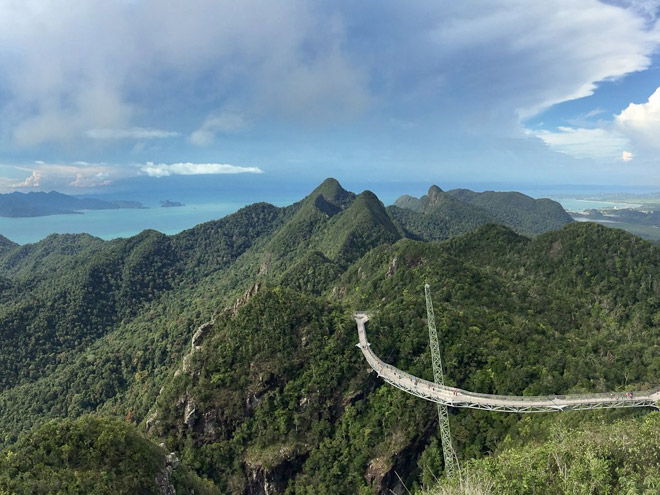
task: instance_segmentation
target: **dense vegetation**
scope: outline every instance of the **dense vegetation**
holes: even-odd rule
[[[434,406],[383,384],[369,369],[355,346],[358,337],[350,314],[358,308],[373,311],[368,335],[381,358],[419,376],[431,378],[423,293],[424,283],[432,284],[448,383],[485,393],[535,394],[615,390],[655,385],[660,376],[660,250],[635,236],[591,224],[577,223],[529,239],[504,226],[480,225],[485,213],[470,217],[471,202],[431,189],[429,196],[464,216],[460,228],[442,231],[452,239],[441,243],[422,242],[441,228],[433,214],[383,205],[372,193],[351,194],[329,179],[304,200],[284,209],[258,203],[227,217],[169,237],[150,230],[132,238],[106,242],[87,236],[52,236],[37,244],[0,249],[0,357],[6,365],[0,372],[0,441],[18,456],[27,451],[25,432],[51,418],[78,417],[93,412],[134,423],[177,454],[185,466],[210,479],[225,493],[399,493],[432,484],[443,470]],[[533,439],[549,439],[554,423],[545,414],[532,417],[452,409],[450,421],[461,460],[523,446]],[[606,424],[641,412],[603,413],[597,419]],[[463,228],[472,232],[454,236]]]
[[[544,494],[641,494],[656,495],[660,489],[660,413],[654,412],[643,417],[609,423],[583,423],[577,428],[569,421],[558,421],[549,427],[549,438],[544,442],[531,440],[524,447],[508,448],[494,456],[464,464],[461,475],[452,480],[444,480],[429,490],[426,495],[445,495],[463,493],[482,495],[509,494],[513,495]]]
[[[479,193],[464,189],[456,189],[445,192],[434,185],[429,189],[428,194],[418,199],[407,195],[400,197],[388,211],[397,220],[408,237],[420,240],[444,240],[461,233],[469,232],[482,225],[493,223],[505,225],[524,235],[534,235],[557,229],[573,221],[557,202],[545,198],[535,199],[517,192],[500,192],[488,191]]]
[[[158,495],[162,493],[162,487],[175,489],[178,494],[212,495],[218,493],[211,483],[204,482],[186,468],[173,456],[167,457],[167,453],[140,433],[134,425],[112,419],[87,416],[76,420],[65,420],[53,421],[38,428],[0,455],[0,494],[15,495],[61,494],[98,495]]]

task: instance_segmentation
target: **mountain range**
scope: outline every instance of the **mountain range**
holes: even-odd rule
[[[487,191],[480,193],[465,189],[455,189],[445,192],[433,184],[426,195],[418,198],[407,195],[399,197],[389,209],[391,215],[399,220],[404,226],[408,237],[426,240],[442,240],[454,235],[471,231],[477,226],[493,223],[507,225],[522,235],[535,235],[551,230],[555,230],[574,220],[556,201],[545,198],[535,199],[518,192],[503,192]],[[424,214],[422,216],[412,215],[410,211]]]
[[[329,178],[301,201],[283,208],[260,202],[170,237],[151,230],[130,238],[105,241],[86,235],[52,235],[38,243],[19,246],[0,238],[0,445],[0,493],[174,493],[288,494],[401,493],[433,487],[442,476],[443,465],[435,406],[384,384],[361,357],[352,312],[370,310],[370,339],[380,358],[420,377],[432,379],[423,286],[432,286],[447,384],[484,393],[531,395],[605,391],[657,385],[660,370],[660,250],[636,236],[590,223],[573,223],[558,204],[513,193],[444,192],[434,186],[420,199],[404,197],[387,209],[371,191],[354,195]],[[495,483],[525,451],[549,470],[542,446],[533,451],[532,443],[556,441],[553,431],[597,431],[588,425],[624,424],[639,432],[642,411],[524,416],[451,409],[450,420],[460,462],[500,459],[482,469],[484,484]],[[655,460],[613,456],[608,468],[620,473],[653,469]],[[567,473],[594,465],[587,455],[562,458]],[[593,481],[601,492],[623,490],[618,478],[604,476]],[[648,440],[649,452],[660,451],[660,441]],[[507,488],[490,493],[518,493]]]
[[[71,214],[80,213],[84,210],[95,210],[129,208],[146,208],[141,203],[134,201],[108,201],[91,198],[79,198],[53,191],[49,192],[32,192],[26,193],[16,192],[5,194],[0,194],[0,217],[32,217],[63,214]]]

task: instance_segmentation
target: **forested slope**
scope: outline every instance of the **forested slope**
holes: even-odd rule
[[[424,378],[432,378],[423,292],[425,282],[432,286],[448,383],[483,393],[534,394],[616,390],[653,385],[660,381],[660,250],[635,236],[591,224],[577,223],[529,239],[506,227],[490,224],[474,229],[487,214],[471,217],[459,200],[432,190],[448,206],[460,208],[470,231],[439,243],[419,241],[370,191],[355,196],[330,178],[303,200],[285,209],[258,203],[225,218],[168,237],[150,230],[131,238],[107,242],[87,236],[53,236],[35,245],[9,246],[0,253],[0,352],[5,365],[0,372],[0,438],[5,447],[51,418],[76,418],[90,412],[129,421],[175,452],[184,465],[210,480],[224,493],[398,493],[432,483],[443,472],[434,406],[385,385],[370,370],[355,345],[358,336],[351,315],[356,309],[373,311],[368,334],[379,357]],[[460,459],[478,458],[505,448],[517,448],[533,438],[546,438],[552,425],[544,414],[531,418],[479,411],[451,411],[452,428]],[[598,415],[604,424],[639,411]],[[19,455],[28,445],[19,441],[13,448]]]
[[[456,189],[445,192],[433,184],[427,194],[418,199],[407,195],[402,196],[388,209],[390,214],[398,223],[407,236],[414,239],[430,241],[447,239],[458,234],[470,232],[479,226],[492,223],[505,225],[524,235],[535,235],[557,229],[573,221],[569,214],[556,202],[549,199],[535,199],[517,192],[502,192],[488,191],[479,193],[465,189]]]
[[[177,493],[183,495],[211,495],[220,493],[212,484],[201,480],[178,461],[175,455],[170,455],[141,434],[134,426],[122,421],[88,416],[75,420],[58,420],[44,425],[27,435],[0,457],[0,494],[24,495],[53,494],[57,493],[83,495],[159,495],[163,493]]]
[[[660,413],[654,412],[642,417],[604,423],[586,421],[576,426],[569,421],[555,421],[548,426],[549,436],[545,441],[530,438],[525,446],[505,449],[493,456],[463,464],[461,475],[452,480],[444,479],[423,493],[427,495],[473,494],[478,495],[519,495],[552,493],[558,495],[599,493],[618,494],[656,494],[660,488]]]

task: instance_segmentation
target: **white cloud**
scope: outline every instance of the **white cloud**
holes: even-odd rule
[[[613,160],[622,156],[622,151],[629,143],[626,137],[613,130],[601,128],[592,129],[563,127],[559,127],[557,131],[551,131],[545,130],[530,132],[541,139],[554,150],[578,158],[589,158],[607,160]]]
[[[636,104],[632,103],[619,114],[615,118],[615,122],[619,129],[627,135],[634,141],[645,147],[656,149],[660,149],[660,87],[649,98],[646,103]]]
[[[660,10],[660,1],[656,0],[607,0],[615,5],[620,5],[626,7],[642,16],[651,22],[657,18]]]
[[[634,154],[632,152],[626,151],[624,150],[621,155],[621,160],[625,162],[629,162],[630,161],[634,158]]]
[[[259,167],[244,167],[227,164],[211,163],[192,163],[156,164],[149,162],[145,165],[140,167],[140,171],[148,176],[157,177],[163,177],[173,175],[191,175],[214,174],[260,173],[264,173]]]
[[[239,2],[217,2],[213,0],[192,0],[184,4],[173,0],[128,2],[86,1],[72,6],[65,0],[10,0],[0,3],[0,88],[5,103],[0,104],[0,131],[20,146],[26,147],[78,138],[91,129],[91,136],[103,139],[124,139],[132,136],[114,130],[130,129],[137,122],[157,122],[164,118],[192,122],[205,109],[231,104],[237,108],[246,108],[261,115],[279,112],[298,118],[318,114],[354,113],[357,103],[367,101],[366,79],[360,66],[349,61],[342,45],[344,38],[338,23],[329,21],[324,8],[299,0],[278,4],[265,0],[246,0]],[[210,122],[208,132],[220,132],[224,124]]]
[[[25,101],[15,98],[6,110],[7,122],[12,125],[11,132],[14,143],[21,147],[31,147],[51,142],[66,142],[78,138],[87,129],[98,127],[113,127],[128,120],[132,112],[132,105],[124,101],[117,89],[106,87],[102,84],[80,88],[75,84],[59,95],[34,95]],[[37,110],[22,111],[15,108],[25,105]],[[48,77],[48,74],[37,77]]]
[[[40,187],[41,173],[35,170],[32,174],[23,181],[19,182],[11,183],[8,187],[15,188]]]
[[[27,170],[32,174],[22,182],[5,177],[0,179],[0,184],[9,189],[34,188],[38,187],[44,190],[63,190],[69,188],[90,188],[109,185],[118,179],[136,175],[134,170],[130,172],[127,168],[110,165],[76,161],[72,163],[48,163],[40,160],[35,162],[36,167],[28,168],[17,165],[5,168],[17,170]]]
[[[272,162],[284,163],[287,151],[301,146],[311,150],[306,156],[340,157],[337,161],[364,153],[366,167],[385,169],[372,158],[396,151],[400,157],[416,156],[420,175],[431,170],[429,155],[447,144],[457,148],[468,140],[484,151],[486,139],[510,138],[522,136],[521,120],[559,102],[590,95],[598,83],[647,68],[658,49],[660,23],[651,22],[657,9],[656,0],[550,0],[543,2],[512,0],[456,2],[383,0],[378,2],[326,2],[250,0],[239,2],[152,0],[126,1],[88,0],[74,4],[65,0],[0,0],[0,145],[12,153],[11,145],[35,148],[45,156],[71,156],[72,149],[91,162],[107,159],[129,161],[151,149],[159,154],[143,158],[168,162],[166,134],[177,132],[189,138],[177,142],[181,147],[211,144],[219,135],[254,130],[255,146],[241,157],[272,155]],[[632,129],[609,125],[600,135],[591,129],[593,113],[582,122],[571,122],[574,131],[560,130],[544,135],[546,143],[573,156],[598,156],[617,161],[624,149],[634,152],[636,166],[641,160]],[[386,166],[407,174],[410,162],[401,159]],[[417,127],[392,130],[395,122],[412,122]],[[506,165],[521,170],[527,165]],[[78,180],[73,173],[66,184]],[[10,156],[27,156],[23,150]]]
[[[80,172],[76,174],[76,179],[68,184],[69,186],[77,188],[90,188],[102,186],[109,186],[112,182],[108,177],[108,175],[103,173],[99,173],[88,175]]]
[[[157,139],[175,137],[180,134],[177,132],[151,128],[135,127],[124,129],[91,129],[86,131],[85,135],[93,139],[104,140],[137,139]]]
[[[199,128],[191,134],[190,139],[191,143],[198,146],[206,146],[212,143],[215,137],[216,133],[236,133],[244,131],[251,127],[250,121],[243,115],[234,112],[224,111],[217,115],[209,116]]]
[[[414,120],[419,116],[439,130],[519,136],[523,130],[520,122],[558,103],[591,95],[600,81],[617,79],[648,67],[660,41],[657,26],[649,27],[645,19],[635,11],[593,0],[551,0],[543,2],[520,0],[453,2],[424,1],[402,4],[391,0],[380,2],[376,13],[373,8],[359,9],[351,18],[352,32],[357,33],[360,60],[367,67],[376,92],[373,100],[399,119]]]

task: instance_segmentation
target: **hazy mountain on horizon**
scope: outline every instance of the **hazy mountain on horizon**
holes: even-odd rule
[[[139,209],[146,208],[142,203],[135,201],[109,201],[93,198],[79,198],[54,191],[48,192],[32,192],[24,193],[16,191],[11,193],[0,194],[0,216],[16,218],[23,217],[32,217],[65,214],[72,214],[81,213],[82,210],[121,209],[125,208],[132,209]]]
[[[408,195],[400,196],[388,210],[391,216],[397,219],[409,237],[424,240],[442,240],[460,233],[468,232],[481,225],[492,223],[506,225],[522,235],[535,235],[559,228],[574,221],[558,202],[546,198],[536,199],[518,192],[505,192],[487,191],[479,193],[466,189],[454,189],[446,192],[432,184],[427,194],[419,198]]]

